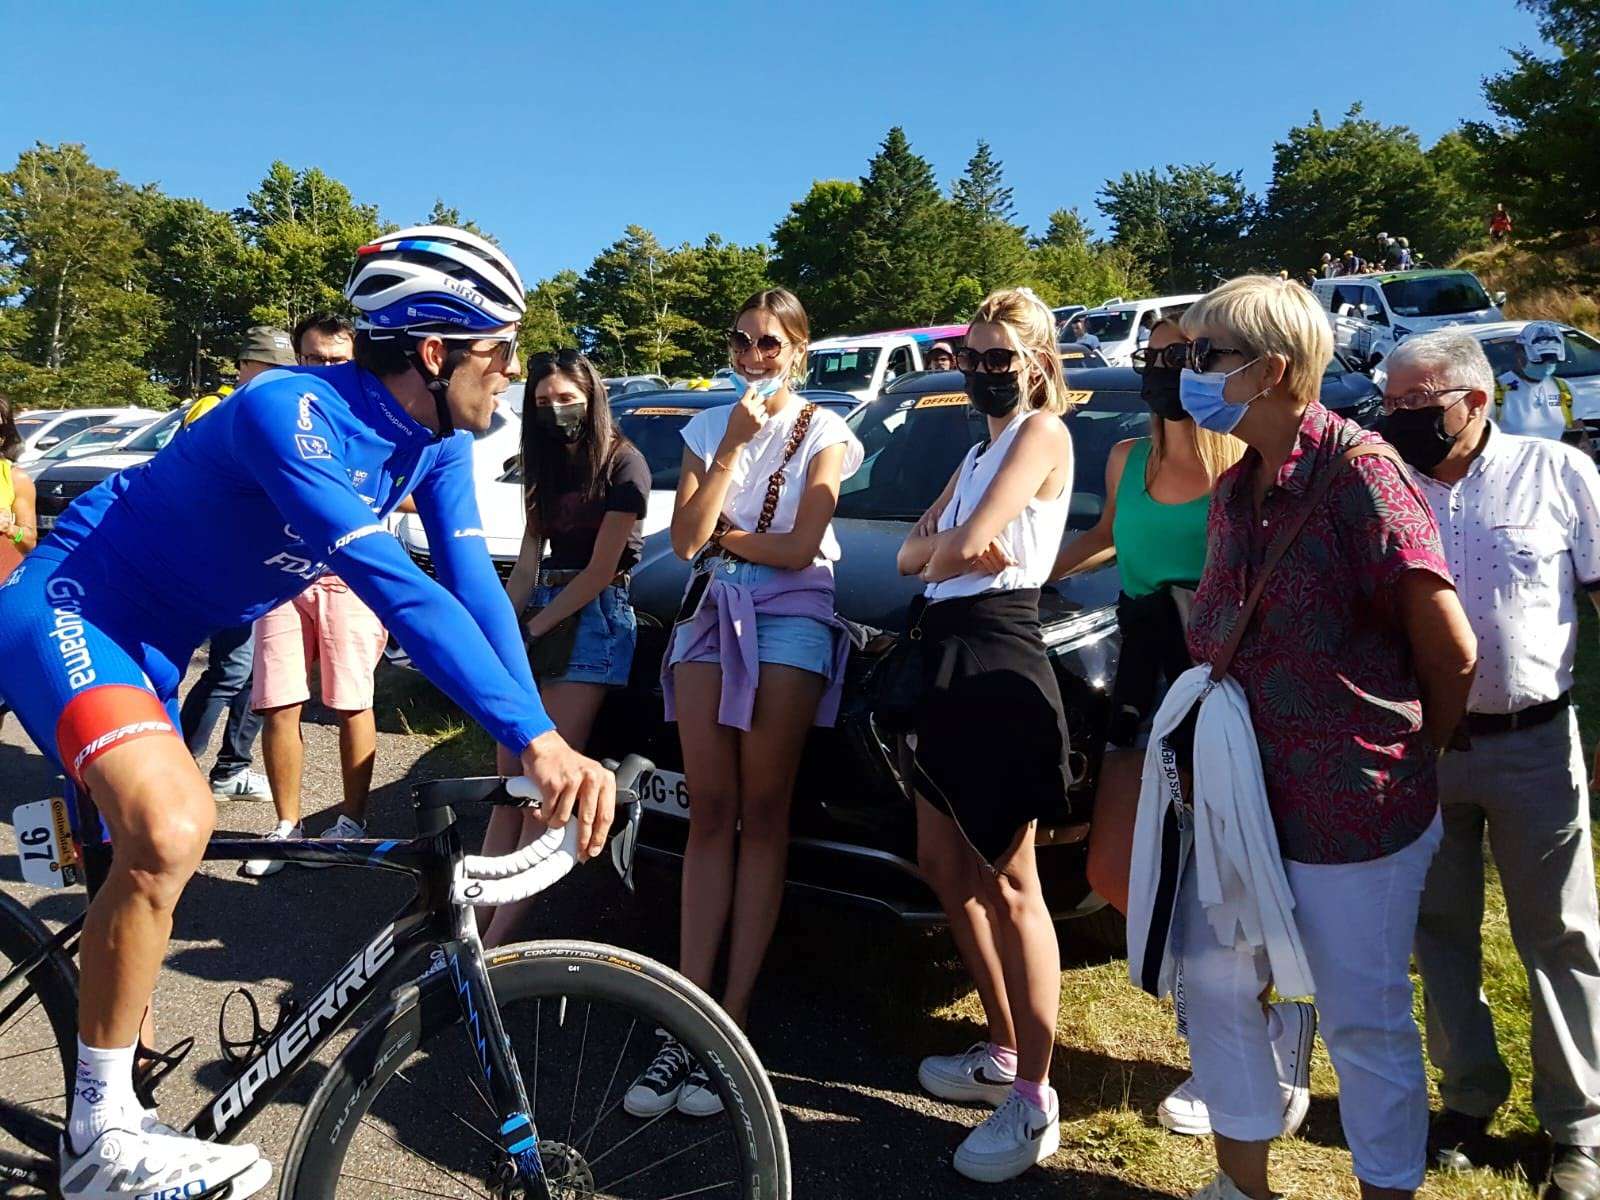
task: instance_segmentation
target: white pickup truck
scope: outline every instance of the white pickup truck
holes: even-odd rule
[[[905,334],[866,334],[868,335],[834,337],[811,343],[805,388],[847,392],[863,402],[874,400],[886,384],[899,376],[924,369],[923,350],[917,338]]]

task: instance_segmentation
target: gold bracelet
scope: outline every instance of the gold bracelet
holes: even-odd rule
[[[714,468],[719,468],[724,471],[730,473],[733,469],[732,464],[724,464],[714,456],[711,460],[711,466]]]

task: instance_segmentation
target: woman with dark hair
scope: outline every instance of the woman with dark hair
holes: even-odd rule
[[[525,628],[532,667],[546,708],[562,737],[577,750],[585,745],[608,689],[628,682],[637,630],[629,596],[629,574],[639,557],[651,478],[646,460],[613,425],[603,380],[588,359],[575,349],[534,354],[529,362],[522,422],[521,464],[526,514],[524,540],[506,590]],[[503,807],[494,811],[485,840],[485,855],[505,854],[544,832],[538,814]],[[495,908],[484,924],[483,942],[490,947],[510,939],[526,908],[526,902]]]

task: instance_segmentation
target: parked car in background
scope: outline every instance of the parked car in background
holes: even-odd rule
[[[1063,369],[1080,369],[1104,366],[1108,365],[1098,347],[1077,342],[1064,342],[1057,347]]]
[[[61,442],[87,429],[105,422],[110,418],[150,411],[131,406],[26,411],[17,415],[16,422],[23,449],[17,463],[24,466]]]
[[[1473,272],[1459,270],[1412,270],[1316,280],[1311,287],[1322,308],[1328,312],[1337,345],[1372,365],[1386,357],[1400,341],[1412,334],[1455,326],[1489,324],[1505,321],[1499,306],[1506,299],[1503,291],[1491,298]]]
[[[651,374],[607,378],[603,380],[607,390],[608,399],[614,402],[622,397],[636,393],[664,390],[670,386],[668,380],[663,376]]]
[[[181,425],[184,409],[168,411],[113,450],[51,464],[34,476],[39,532],[43,534],[74,499],[118,471],[146,462],[169,443]]]
[[[1072,304],[1057,307],[1052,309],[1058,340],[1066,337],[1068,332],[1068,326],[1074,318],[1089,311],[1087,306]]]
[[[1083,314],[1085,332],[1098,340],[1100,353],[1106,364],[1113,366],[1132,366],[1132,353],[1146,342],[1150,330],[1160,319],[1179,316],[1199,298],[1201,294],[1185,294],[1124,301],[1111,301]]]
[[[129,441],[145,428],[160,418],[161,414],[153,411],[138,411],[130,414],[109,418],[102,424],[90,426],[32,457],[20,459],[18,465],[36,473],[50,464],[114,450]]]
[[[849,393],[861,402],[871,401],[893,380],[924,369],[923,342],[910,332],[826,338],[812,343],[809,348],[805,388]]]
[[[1555,376],[1566,383],[1571,393],[1574,412],[1578,418],[1600,419],[1600,339],[1571,325],[1557,322],[1562,332],[1566,350],[1566,359],[1557,365]],[[1517,337],[1529,321],[1516,320],[1469,326],[1462,330],[1474,336],[1481,344],[1497,378],[1515,369]],[[1380,389],[1387,373],[1381,363],[1372,373]]]

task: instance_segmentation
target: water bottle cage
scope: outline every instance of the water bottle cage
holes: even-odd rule
[[[224,1000],[218,1019],[218,1039],[222,1057],[233,1066],[242,1065],[261,1052],[278,1036],[288,1021],[298,1014],[300,1007],[299,1002],[288,998],[279,1007],[276,1020],[270,1030],[263,1025],[258,1004],[250,992],[241,987],[233,989]],[[251,1018],[251,1031],[245,1038],[230,1038],[227,1031],[229,1006],[236,997],[242,997]]]
[[[165,1051],[158,1051],[143,1044],[141,1039],[136,1051],[133,1084],[136,1095],[144,1106],[151,1109],[157,1107],[155,1091],[165,1079],[187,1056],[194,1047],[195,1041],[194,1037],[187,1037],[175,1043]]]

